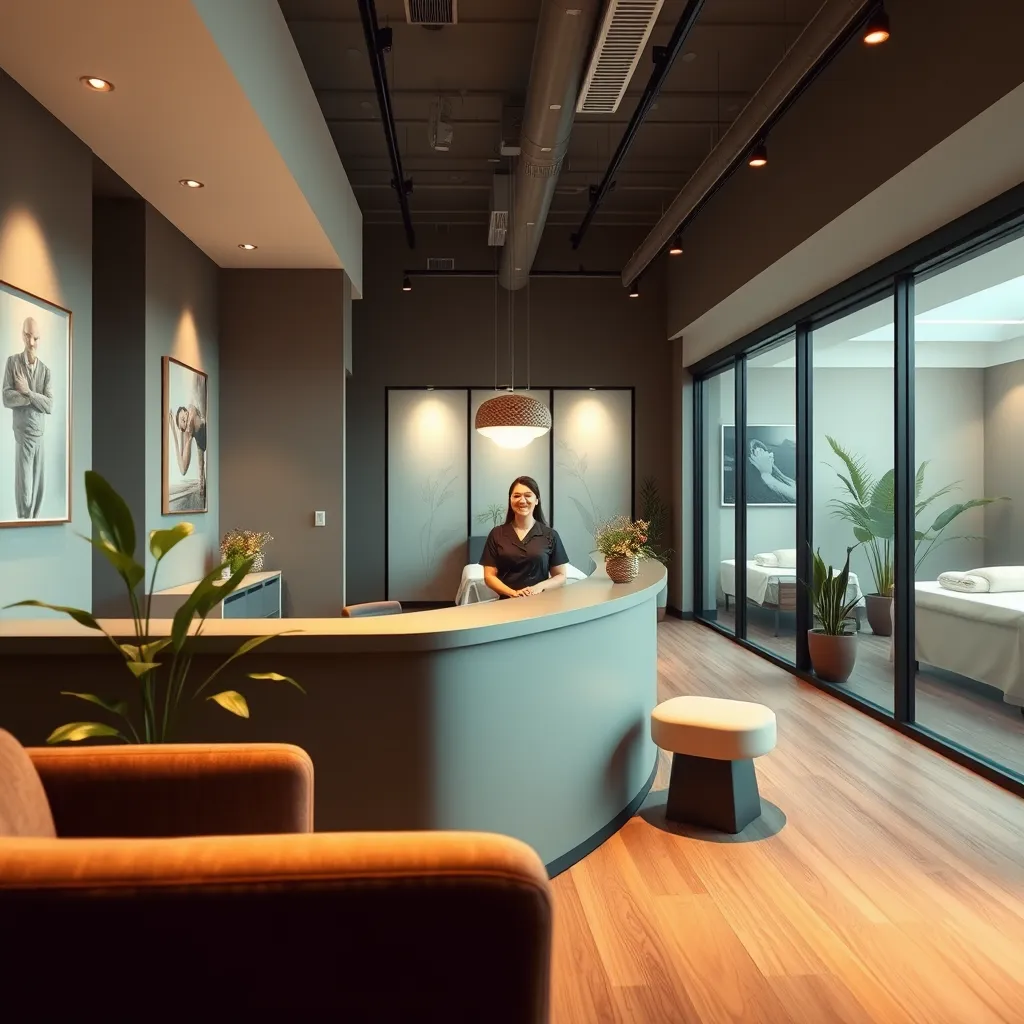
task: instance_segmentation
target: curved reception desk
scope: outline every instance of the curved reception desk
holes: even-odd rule
[[[651,561],[632,584],[615,585],[602,575],[529,598],[363,619],[210,620],[196,641],[191,677],[195,686],[247,636],[281,633],[223,673],[221,688],[239,688],[248,698],[252,718],[239,720],[208,702],[195,702],[178,738],[184,741],[267,741],[296,743],[311,753],[315,768],[317,830],[466,829],[506,833],[533,845],[553,875],[578,860],[624,823],[646,796],[654,777],[658,754],[650,738],[649,715],[657,700],[657,597],[665,582],[665,568]],[[103,716],[103,712],[59,693],[66,689],[110,695],[134,694],[134,682],[105,639],[67,620],[0,620],[0,723],[27,745],[39,745],[57,724]],[[278,671],[301,682],[305,695],[286,685],[244,678],[247,672]],[[103,624],[116,635],[131,633],[128,621],[108,620]],[[165,636],[171,623],[161,620],[150,632]]]

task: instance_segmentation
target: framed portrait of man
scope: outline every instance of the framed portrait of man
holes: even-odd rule
[[[0,280],[0,486],[0,527],[65,524],[71,520],[70,493],[71,452],[72,312]]]
[[[207,374],[167,355],[163,360],[162,414],[162,514],[203,513],[208,511],[207,483],[208,461],[208,379]]]

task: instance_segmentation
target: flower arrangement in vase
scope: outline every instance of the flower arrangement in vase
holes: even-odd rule
[[[633,521],[629,516],[619,515],[599,525],[595,532],[596,547],[605,557],[605,564],[608,575],[614,583],[629,583],[638,576],[640,560],[654,557],[655,553],[649,544],[649,524],[644,520]]]
[[[234,529],[225,533],[220,546],[222,560],[228,563],[224,571],[224,578],[228,578],[235,571],[248,559],[252,559],[251,572],[259,572],[263,570],[264,560],[264,547],[274,540],[270,533]]]

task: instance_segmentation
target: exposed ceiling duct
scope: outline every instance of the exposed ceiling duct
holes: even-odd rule
[[[570,136],[584,65],[597,21],[599,0],[542,0],[520,140],[521,152],[515,169],[512,205],[508,240],[503,249],[499,277],[502,287],[513,290],[526,286],[546,219]]]
[[[679,229],[694,216],[720,185],[745,158],[752,145],[766,133],[817,74],[842,47],[875,4],[876,0],[826,0],[761,87],[732,123],[716,146],[678,194],[662,217],[626,264],[620,276],[624,285],[631,285],[664,249]]]

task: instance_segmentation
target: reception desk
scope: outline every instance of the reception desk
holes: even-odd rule
[[[190,679],[195,686],[247,636],[273,633],[276,637],[226,670],[217,687],[241,689],[249,700],[251,719],[240,721],[207,701],[192,705],[179,739],[191,741],[275,741],[299,744],[311,754],[316,768],[316,829],[321,830],[416,829],[477,829],[511,834],[534,846],[553,874],[575,862],[629,818],[651,787],[657,758],[647,724],[657,696],[656,602],[665,580],[665,568],[654,562],[644,564],[636,582],[618,586],[599,576],[530,598],[364,619],[209,620],[196,644]],[[135,693],[135,684],[105,639],[65,619],[0,620],[0,723],[27,745],[40,744],[56,724],[108,716],[58,691],[75,690],[113,696]],[[306,696],[289,686],[244,678],[249,671],[277,671],[299,680]],[[103,625],[117,635],[130,633],[130,623],[108,619]],[[171,623],[161,620],[151,633],[165,636]]]

